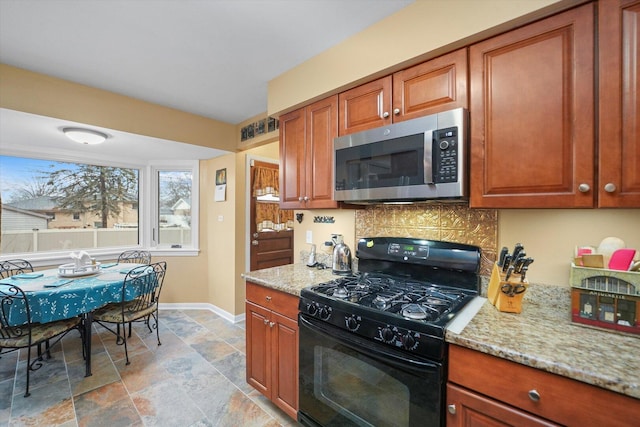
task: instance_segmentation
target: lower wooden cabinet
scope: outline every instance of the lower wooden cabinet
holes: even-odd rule
[[[297,323],[298,303],[298,297],[248,282],[246,288],[246,342],[247,346],[246,377],[248,383],[263,394],[292,418],[297,420],[298,400],[298,327]]]
[[[449,347],[449,371],[446,403],[447,426],[547,426],[558,425],[586,427],[591,426],[636,426],[640,412],[640,400],[547,372],[455,345]]]

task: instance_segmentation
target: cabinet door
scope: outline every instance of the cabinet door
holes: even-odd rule
[[[306,171],[306,195],[309,199],[306,204],[306,208],[336,208],[338,203],[333,200],[333,141],[337,134],[337,109],[338,95],[319,101],[306,107],[306,144],[307,148]]]
[[[558,425],[534,416],[483,396],[453,385],[447,384],[447,418],[446,423],[447,427],[488,427],[511,426],[517,427],[540,426],[556,426]]]
[[[471,184],[470,205],[474,207],[501,208],[560,208],[594,207],[594,4],[587,4],[476,44],[470,47]]]
[[[638,95],[638,84],[640,80],[640,66],[637,55],[640,50],[640,2],[636,0],[601,0],[599,4],[599,141],[598,207],[640,207],[640,99]]]
[[[339,120],[338,131],[340,136],[349,134],[386,125],[391,124],[392,120],[391,112],[392,102],[391,94],[392,80],[392,76],[387,76],[382,78],[362,85],[339,94]]]
[[[458,50],[407,69],[398,72],[393,75],[393,121],[398,122],[461,107],[468,108],[467,83],[467,48]]]
[[[280,207],[284,209],[291,209],[304,207],[299,197],[303,197],[305,189],[305,118],[304,109],[299,109],[286,114],[280,117],[280,162],[279,167],[280,189]]]
[[[250,302],[246,302],[246,379],[248,383],[266,396],[271,398],[272,386],[272,353],[271,342],[272,338],[269,323],[271,314],[269,310]]]
[[[273,382],[272,401],[295,420],[297,418],[298,400],[298,326],[296,321],[273,312],[273,325],[272,329],[274,350],[273,373]]]

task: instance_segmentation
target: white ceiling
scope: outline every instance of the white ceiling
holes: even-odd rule
[[[414,0],[108,0],[0,0],[0,62],[84,84],[230,123],[236,124],[267,110],[267,82],[290,69],[406,6]]]
[[[277,76],[410,4],[413,0],[52,0],[0,0],[0,62],[233,124],[267,111],[267,82]],[[17,144],[26,143],[37,149],[39,143],[60,150],[69,150],[69,141],[60,137],[58,127],[72,124],[32,115],[18,117],[3,108],[0,112],[0,153]],[[128,149],[139,146],[143,156],[149,153],[165,158],[185,158],[189,155],[205,158],[215,157],[222,152],[199,147],[184,148],[179,145],[163,144],[160,150],[156,145],[160,140],[103,129],[113,136],[106,145],[76,148],[70,150],[90,149],[105,157],[123,156],[114,142],[125,135]],[[48,139],[42,140],[45,126]]]

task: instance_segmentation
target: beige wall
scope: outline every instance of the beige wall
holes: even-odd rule
[[[58,118],[143,135],[229,151],[236,151],[236,126],[169,108],[98,89],[9,66],[5,64],[0,64],[0,107],[45,116]]]
[[[580,2],[581,0],[464,0],[447,1],[419,0],[385,19],[270,81],[268,87],[268,114],[277,115],[292,108],[362,82],[372,76],[380,76],[415,63],[434,57],[468,43],[534,19]]]
[[[325,210],[296,210],[295,213],[303,213],[303,223],[298,223],[294,216],[294,258],[295,262],[307,261],[300,258],[300,251],[310,251],[311,247],[306,241],[306,232],[311,230],[314,244],[320,252],[323,248],[323,242],[331,240],[331,234],[343,234],[345,243],[350,247],[355,257],[355,211],[351,209],[329,209]],[[334,217],[335,223],[331,224],[327,223],[314,223],[314,216],[327,216]]]

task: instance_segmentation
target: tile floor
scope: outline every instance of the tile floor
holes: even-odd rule
[[[195,426],[293,426],[298,425],[245,382],[245,338],[244,323],[235,325],[207,310],[160,310],[160,335],[162,346],[157,346],[155,331],[151,334],[143,324],[134,325],[134,333],[128,342],[131,365],[125,366],[124,347],[115,345],[115,336],[95,324],[92,345],[92,377],[84,377],[84,362],[82,358],[79,334],[73,331],[54,347],[51,359],[31,375],[31,396],[24,399],[26,361],[20,359],[16,351],[0,357],[0,426],[106,426],[110,427],[131,426],[166,426],[170,427]]]

